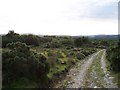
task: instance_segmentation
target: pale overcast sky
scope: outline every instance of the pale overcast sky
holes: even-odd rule
[[[86,35],[105,34],[118,34],[118,0],[0,0],[0,34],[6,34],[9,30],[13,30],[17,33],[29,33],[47,35]]]

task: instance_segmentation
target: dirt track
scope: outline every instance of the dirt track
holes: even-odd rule
[[[113,77],[110,76],[108,70],[107,72],[106,63],[106,59],[105,54],[106,56],[106,50],[102,50],[100,51],[99,51],[96,53],[84,59],[84,62],[83,60],[82,65],[78,63],[76,67],[71,69],[68,74],[65,80],[64,80],[57,85],[56,88],[58,87],[71,88],[89,88],[87,87],[92,88],[117,88],[117,86],[114,82],[113,84]],[[87,85],[86,83],[87,81]]]

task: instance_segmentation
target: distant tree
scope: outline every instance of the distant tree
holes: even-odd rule
[[[31,45],[38,46],[40,42],[39,41],[39,37],[38,37],[35,35],[30,34],[28,35],[21,35],[21,41],[27,44],[27,45]]]
[[[61,45],[65,46],[69,47],[67,46],[73,47],[74,46],[74,42],[72,38],[68,37],[70,38],[67,38],[61,39],[60,44],[61,42]]]
[[[76,38],[74,42],[77,47],[79,47],[85,45],[90,44],[89,38],[87,37],[78,37],[80,38]]]
[[[109,46],[109,44],[107,40],[101,40],[100,43],[100,45],[107,46]]]
[[[52,42],[48,44],[50,48],[60,48],[61,46],[59,41],[52,41]]]
[[[20,35],[16,33],[15,34],[14,30],[9,30],[8,34],[5,36],[10,37],[11,37],[11,38],[15,36],[16,35]]]
[[[8,34],[2,36],[2,47],[6,47],[7,44],[10,43],[18,41],[20,41],[20,35],[16,33],[12,30],[11,29],[8,33]]]
[[[31,35],[20,35],[16,33],[13,31],[9,31],[8,34],[7,34],[3,36],[2,37],[2,46],[5,47],[7,47],[5,46],[9,43],[16,42],[19,42],[17,41],[25,43],[28,45],[39,46],[41,42],[40,41],[40,37],[35,35],[29,34]],[[43,39],[43,41],[44,41],[44,40]]]

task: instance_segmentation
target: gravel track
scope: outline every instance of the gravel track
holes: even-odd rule
[[[103,87],[106,88],[117,88],[117,86],[114,82],[113,84],[113,78],[115,77],[111,77],[108,71],[107,70],[106,65],[107,67],[106,62],[106,50],[104,49],[102,50],[101,50],[91,55],[84,59],[82,63],[78,63],[75,67],[71,69],[64,80],[60,82],[59,83],[57,86],[54,87],[59,88],[83,88],[84,84],[84,81],[90,81],[89,82],[89,86],[84,87],[84,88],[88,87],[93,88],[100,88],[99,86],[103,86],[102,89]],[[99,82],[101,85],[97,86],[97,85],[96,81],[99,79],[100,79]],[[94,67],[90,70],[93,70],[89,73],[88,74],[88,70],[91,68],[89,67]],[[101,72],[99,72],[99,70],[96,71],[96,68],[99,66],[99,68]],[[87,78],[87,80],[86,79],[86,76],[89,76],[89,78]],[[96,80],[93,83],[93,79]],[[103,76],[99,76],[101,75],[105,75]],[[97,78],[98,79],[95,79],[93,78]],[[97,60],[99,61],[94,61]],[[100,73],[100,75],[98,74]],[[98,64],[99,62],[99,65]]]

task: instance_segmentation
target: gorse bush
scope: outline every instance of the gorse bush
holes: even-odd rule
[[[119,56],[120,52],[120,39],[118,42],[118,45],[114,46],[111,46],[111,47],[107,49],[107,59],[110,61],[111,65],[111,69],[116,72],[120,72],[120,60],[119,62],[120,58],[120,54]]]
[[[14,82],[23,78],[25,78],[32,81],[36,82],[40,85],[38,86],[44,86],[40,84],[48,83],[45,81],[49,81],[46,79],[48,79],[46,75],[47,74],[49,70],[49,66],[47,62],[46,61],[46,57],[40,54],[38,54],[32,51],[30,51],[30,49],[25,43],[17,42],[15,43],[11,43],[7,44],[8,50],[3,50],[2,58],[3,68],[2,67],[3,71],[3,86],[9,85],[8,87]]]

